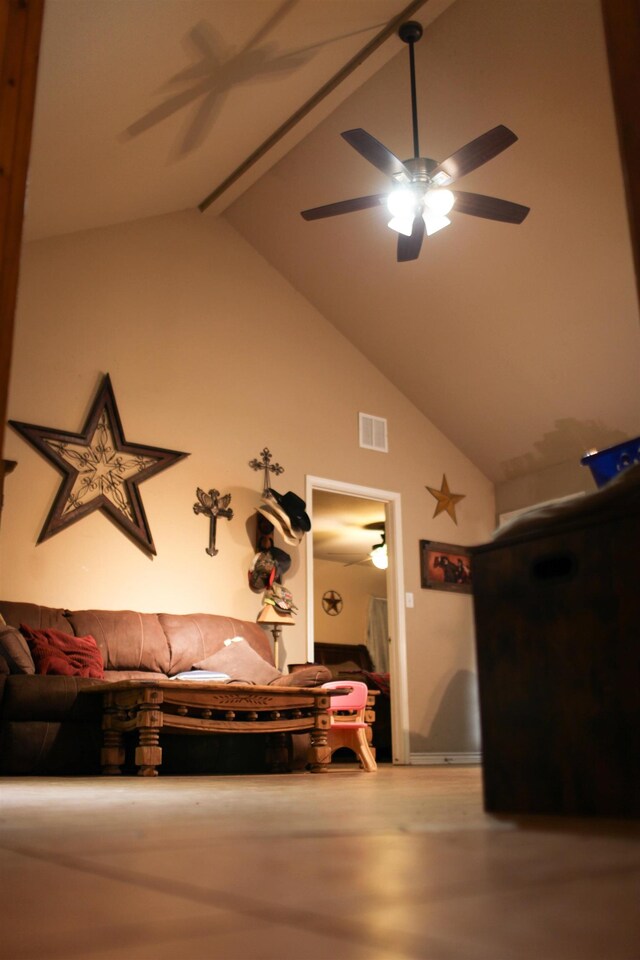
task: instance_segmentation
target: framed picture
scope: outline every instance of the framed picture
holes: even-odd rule
[[[429,540],[420,540],[421,588],[434,589],[462,593],[472,593],[472,577],[470,553],[467,548]]]

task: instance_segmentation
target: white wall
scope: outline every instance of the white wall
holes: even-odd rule
[[[28,244],[23,257],[9,403],[9,418],[79,432],[103,372],[111,375],[127,441],[187,451],[191,456],[140,486],[158,555],[151,560],[103,515],[95,513],[36,547],[36,541],[61,480],[55,469],[9,428],[4,455],[19,462],[6,482],[0,546],[0,573],[3,597],[71,608],[101,607],[180,612],[207,611],[254,619],[261,599],[247,587],[247,572],[255,549],[250,529],[262,481],[247,465],[267,445],[287,471],[278,479],[278,489],[304,495],[306,473],[401,493],[406,587],[416,598],[415,608],[407,611],[410,725],[415,744],[424,743],[457,672],[474,670],[472,598],[420,590],[418,540],[423,537],[469,545],[487,539],[494,525],[493,485],[350,344],[225,222],[190,211]],[[298,549],[286,579],[299,608],[297,623],[283,638],[283,658],[293,663],[306,660],[306,611],[304,553]],[[207,556],[208,522],[192,512],[197,486],[231,493],[235,519],[218,523],[218,557]],[[358,448],[357,419],[360,410],[389,419],[390,453],[382,454]],[[457,508],[458,526],[445,514],[433,519],[435,502],[424,486],[439,486],[444,472],[453,490],[467,495]],[[471,749],[467,743],[449,742],[449,751]]]

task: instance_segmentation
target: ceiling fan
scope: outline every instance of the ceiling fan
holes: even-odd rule
[[[418,133],[414,45],[422,36],[422,25],[415,21],[408,21],[400,27],[398,34],[409,48],[414,157],[402,161],[372,135],[360,128],[345,131],[340,135],[368,161],[393,181],[391,192],[355,198],[305,210],[301,214],[305,220],[320,219],[374,207],[386,202],[392,217],[388,225],[398,233],[397,260],[401,262],[418,259],[425,232],[431,235],[451,223],[446,214],[453,210],[479,217],[516,224],[524,220],[531,208],[509,201],[473,193],[447,190],[448,186],[502,152],[518,139],[506,126],[499,125],[468,143],[442,162],[420,156]]]
[[[378,521],[364,525],[363,529],[369,531],[375,531],[379,532],[381,539],[379,543],[374,543],[368,552],[363,558],[354,561],[346,562],[345,566],[357,565],[372,562],[379,569],[386,570],[388,565],[388,552],[386,542],[386,525],[385,521]]]

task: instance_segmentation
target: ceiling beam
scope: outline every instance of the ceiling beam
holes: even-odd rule
[[[389,37],[396,33],[402,23],[409,18],[429,0],[413,0],[368,43],[272,134],[221,183],[203,200],[198,204],[198,208],[202,213],[221,196],[279,142],[287,134],[314,109],[378,49]]]

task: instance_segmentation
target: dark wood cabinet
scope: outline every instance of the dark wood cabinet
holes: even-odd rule
[[[474,593],[482,737],[485,808],[492,812],[633,816],[640,815],[639,759],[640,753],[640,468],[635,467],[601,491],[556,508],[532,512],[491,543],[473,549]]]

